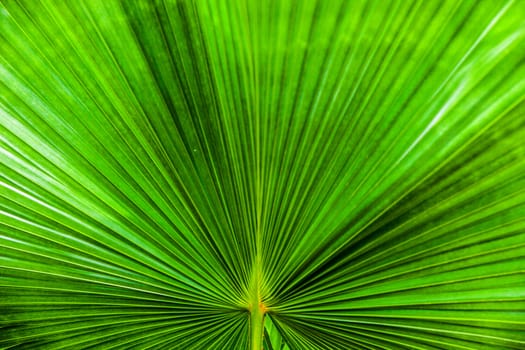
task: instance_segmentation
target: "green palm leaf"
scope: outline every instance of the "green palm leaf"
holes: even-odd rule
[[[521,349],[525,347],[525,4],[521,1],[184,1],[105,1],[4,0],[0,8],[0,349],[73,349]]]

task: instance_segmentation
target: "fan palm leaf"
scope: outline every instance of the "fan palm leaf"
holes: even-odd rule
[[[523,349],[525,342],[525,1],[269,1],[229,1],[7,0],[0,1],[0,348],[9,349],[451,349]]]

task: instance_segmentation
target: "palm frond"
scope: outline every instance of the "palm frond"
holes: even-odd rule
[[[93,347],[116,349],[523,349],[525,340],[525,1],[188,1],[103,1],[7,0],[0,2],[0,348],[84,349]]]

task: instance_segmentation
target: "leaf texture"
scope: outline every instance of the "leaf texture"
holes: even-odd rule
[[[254,278],[265,313],[263,348],[269,349],[524,349],[525,339],[525,1],[271,1],[203,0],[105,1],[5,0],[0,2],[0,349],[249,349],[251,297]]]

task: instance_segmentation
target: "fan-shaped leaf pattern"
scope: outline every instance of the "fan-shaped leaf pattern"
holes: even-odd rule
[[[525,340],[525,1],[235,1],[5,0],[0,7],[0,347],[7,349],[251,349],[523,349]]]

